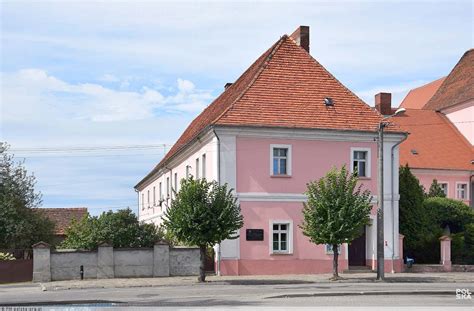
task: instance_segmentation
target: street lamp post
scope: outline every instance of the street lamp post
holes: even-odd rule
[[[384,158],[383,154],[384,150],[383,142],[384,136],[384,129],[389,123],[384,121],[387,119],[405,112],[405,108],[400,108],[393,114],[383,118],[379,124],[378,129],[378,197],[377,220],[377,280],[384,280],[385,276],[384,271],[384,248],[385,244],[384,235],[384,180],[384,171],[383,164]],[[392,248],[394,247],[392,244]]]

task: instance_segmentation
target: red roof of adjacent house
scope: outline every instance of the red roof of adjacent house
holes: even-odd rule
[[[441,110],[467,101],[474,98],[474,49],[467,50],[449,74],[436,92],[422,109],[428,109],[440,111]]]
[[[246,71],[199,115],[195,118],[163,159],[136,187],[145,181],[167,161],[206,129],[212,126],[236,126],[323,129],[355,131],[375,131],[382,117],[379,113],[366,104],[340,82],[288,35],[284,35],[269,49],[258,58]],[[330,97],[334,101],[334,106],[327,106],[323,104],[326,97]],[[392,127],[392,131],[398,128]]]
[[[55,228],[54,233],[57,235],[64,235],[66,230],[71,224],[73,219],[80,220],[88,213],[86,208],[80,207],[78,208],[40,208],[39,210],[48,218],[55,223]]]
[[[474,155],[472,146],[448,119],[442,113],[431,110],[415,109],[407,109],[405,113],[392,119],[404,130],[410,132],[407,140],[400,145],[400,165],[408,164],[412,168],[447,169],[466,170],[474,170],[474,166],[472,162]]]
[[[422,109],[439,88],[445,79],[447,77],[443,77],[424,85],[411,90],[409,92],[403,100],[400,106],[401,108],[412,109]]]

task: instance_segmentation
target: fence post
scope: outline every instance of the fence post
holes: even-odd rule
[[[440,264],[443,265],[445,271],[451,271],[452,266],[451,257],[451,237],[447,236],[448,235],[444,235],[438,239],[440,239],[440,253],[441,257],[440,260]]]
[[[32,245],[33,251],[33,282],[51,282],[51,264],[50,257],[51,257],[50,250],[50,245],[44,242],[40,242]]]
[[[153,277],[170,276],[170,270],[169,249],[169,245],[165,243],[161,242],[157,242],[154,246],[153,263]]]
[[[98,245],[97,264],[97,279],[115,278],[114,269],[114,251],[112,246],[105,242]]]

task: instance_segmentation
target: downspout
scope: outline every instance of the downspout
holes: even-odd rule
[[[220,184],[220,141],[219,137],[216,132],[214,128],[213,131],[213,132],[217,140],[217,182],[219,186]],[[217,246],[217,276],[221,276],[220,266],[221,262],[221,245],[220,242]]]
[[[400,141],[393,145],[391,149],[391,201],[392,223],[392,267],[391,274],[395,273],[394,268],[394,256],[395,245],[394,224],[394,215],[395,217],[394,208],[394,151],[397,146],[398,146],[408,138],[408,134],[405,134],[404,138]]]

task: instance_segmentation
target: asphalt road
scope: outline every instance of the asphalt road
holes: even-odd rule
[[[292,307],[351,307],[396,307],[413,307],[433,310],[437,307],[444,310],[448,307],[460,307],[461,309],[472,310],[474,306],[474,299],[456,299],[456,289],[468,289],[474,293],[474,283],[349,283],[321,284],[309,282],[302,282],[295,284],[258,284],[246,283],[232,284],[215,282],[206,284],[122,288],[97,288],[42,291],[38,284],[29,284],[14,286],[0,286],[0,306],[48,306],[55,309],[61,306],[132,307],[210,307],[227,308],[231,306],[247,307],[253,309],[257,307],[281,307],[285,309]]]

